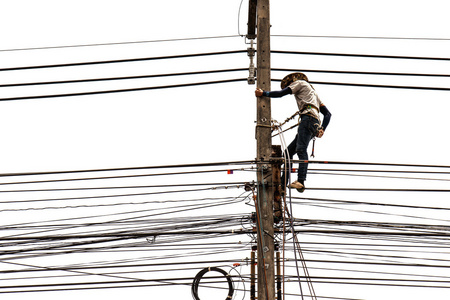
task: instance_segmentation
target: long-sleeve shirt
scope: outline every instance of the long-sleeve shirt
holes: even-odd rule
[[[324,105],[312,86],[306,81],[302,80],[297,80],[282,90],[276,91],[266,91],[262,94],[268,97],[277,98],[282,97],[289,94],[293,94],[296,100],[299,111],[301,115],[309,114],[320,120],[319,112],[323,114],[322,128],[325,130],[329,123],[331,118],[331,114],[325,105]]]

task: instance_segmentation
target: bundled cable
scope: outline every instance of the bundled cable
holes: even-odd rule
[[[204,275],[205,274],[210,271],[216,271],[224,275],[228,283],[228,286],[229,290],[228,295],[225,300],[227,300],[232,299],[232,298],[234,291],[234,287],[231,275],[229,274],[225,271],[224,270],[217,267],[209,267],[202,270],[196,275],[192,284],[192,295],[195,300],[200,300],[199,296],[198,295],[198,289],[200,281]]]

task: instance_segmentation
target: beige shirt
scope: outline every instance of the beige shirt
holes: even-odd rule
[[[301,115],[309,114],[320,120],[319,114],[320,108],[323,104],[313,88],[307,81],[302,80],[298,80],[288,85],[292,91],[292,93],[295,97]]]

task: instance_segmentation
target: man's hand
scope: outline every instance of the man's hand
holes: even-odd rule
[[[255,96],[260,97],[263,95],[263,90],[259,88],[258,87],[255,91]]]
[[[324,134],[324,130],[323,129],[319,129],[317,134],[316,137],[321,138]]]

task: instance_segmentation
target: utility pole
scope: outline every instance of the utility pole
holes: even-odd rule
[[[271,162],[272,147],[271,112],[271,107],[270,98],[266,97],[258,97],[257,102],[256,137],[257,143],[257,205],[256,210],[259,217],[257,235],[258,242],[257,253],[257,274],[258,300],[275,300],[274,250],[274,228],[273,203],[275,189],[273,179],[273,170]],[[271,89],[270,36],[270,0],[257,0],[256,10],[257,22],[257,87],[267,91]]]

